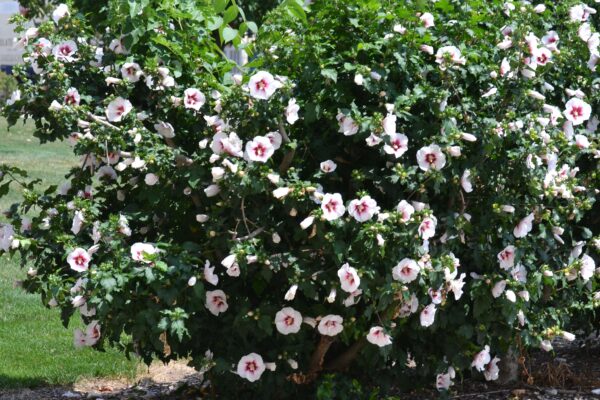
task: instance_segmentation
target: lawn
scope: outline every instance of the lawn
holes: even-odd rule
[[[107,376],[134,377],[137,366],[136,361],[129,361],[121,354],[111,349],[102,354],[91,349],[76,350],[73,346],[72,327],[67,330],[61,325],[58,310],[49,310],[43,307],[38,296],[24,293],[21,289],[13,287],[14,281],[23,278],[25,272],[20,269],[18,260],[2,256],[0,260],[0,390],[9,388],[30,387],[45,385],[68,385],[81,378]],[[33,124],[17,125],[8,132],[5,120],[0,119],[0,163],[6,163],[28,170],[33,177],[40,178],[46,183],[60,183],[64,178],[64,174],[76,161],[66,143],[56,143],[40,146],[38,142],[32,135]],[[0,200],[0,209],[4,210],[21,196],[15,185],[15,190]],[[77,315],[72,322],[74,327],[79,323]]]

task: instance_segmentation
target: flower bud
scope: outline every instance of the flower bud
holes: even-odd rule
[[[311,226],[313,223],[315,218],[314,216],[310,216],[306,218],[300,223],[301,228],[304,230]]]
[[[421,45],[420,48],[421,51],[431,55],[433,55],[434,51],[434,48],[432,46],[426,45]]]
[[[159,181],[159,177],[156,175],[152,173],[147,173],[144,180],[147,185],[150,186],[154,186]]]
[[[564,339],[570,342],[575,340],[576,336],[572,333],[566,331],[562,331],[561,334]]]
[[[280,187],[282,188],[275,189],[273,192],[273,196],[278,199],[281,199],[287,196],[291,190],[290,188],[286,187]]]
[[[553,347],[550,341],[548,340],[543,340],[540,344],[540,346],[544,351],[548,352],[553,350]]]
[[[298,285],[292,285],[288,290],[285,295],[284,298],[285,300],[290,301],[294,299],[295,298],[298,287]]]
[[[472,134],[468,133],[461,133],[461,139],[469,142],[473,142],[477,141],[477,137]]]
[[[275,233],[272,234],[272,239],[273,243],[277,244],[281,242],[281,238],[279,234],[275,232]]]
[[[214,184],[213,185],[209,185],[208,187],[204,189],[204,191],[207,197],[212,197],[217,196],[220,192],[220,188],[218,185]]]
[[[453,157],[460,157],[461,155],[461,150],[460,146],[451,146],[447,148],[447,150],[448,154]]]
[[[213,182],[216,182],[220,180],[224,177],[225,173],[225,170],[221,167],[212,167],[211,169],[212,179],[213,177]]]

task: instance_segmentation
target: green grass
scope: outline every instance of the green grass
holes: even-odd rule
[[[111,376],[115,376],[133,378],[137,368],[137,362],[128,360],[115,350],[109,349],[105,354],[89,349],[76,350],[73,345],[72,326],[67,330],[61,324],[58,310],[50,310],[42,306],[39,296],[27,294],[21,289],[13,287],[14,281],[25,277],[25,271],[20,268],[18,260],[2,256],[0,260],[0,389],[31,387],[46,385],[68,385],[81,378]],[[28,170],[32,177],[43,179],[44,184],[58,184],[64,180],[64,176],[68,169],[77,163],[66,143],[54,143],[41,146],[32,135],[33,124],[19,124],[8,131],[5,120],[0,119],[0,163],[6,163]],[[20,199],[20,192],[15,184],[10,194],[0,200],[0,210],[4,210],[12,203]],[[75,316],[72,321],[73,326],[77,326],[79,317]]]

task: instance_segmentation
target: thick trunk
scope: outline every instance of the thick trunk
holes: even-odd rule
[[[358,355],[367,342],[364,338],[356,342],[343,353],[331,362],[326,365],[324,369],[331,371],[344,371],[348,369],[353,361]]]
[[[288,379],[297,384],[307,384],[312,382],[316,379],[323,368],[323,364],[324,358],[329,348],[335,339],[329,336],[321,336],[320,340],[312,356],[308,372],[304,374],[302,373],[296,373],[289,376]]]
[[[504,385],[517,382],[519,378],[519,352],[516,347],[513,345],[509,347],[506,353],[501,359],[499,363],[499,370],[500,368],[499,377],[497,383]]]

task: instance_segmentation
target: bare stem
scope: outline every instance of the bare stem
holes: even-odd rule
[[[264,228],[261,227],[251,232],[247,235],[236,239],[235,240],[240,242],[242,241],[249,240],[257,236],[264,231]]]
[[[120,131],[121,129],[105,120],[100,117],[95,115],[90,112],[89,111],[88,115],[91,119],[100,124],[109,128]]]
[[[290,149],[285,155],[279,167],[279,172],[283,175],[290,167],[294,157],[296,149]],[[283,143],[287,144],[291,142],[288,136],[283,123],[282,119],[280,117],[279,122],[279,131],[282,137]]]

